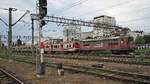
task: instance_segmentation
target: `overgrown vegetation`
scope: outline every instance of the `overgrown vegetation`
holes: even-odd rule
[[[8,58],[7,50],[4,48],[0,47],[0,58]]]
[[[111,56],[112,55],[111,51],[94,51],[96,52],[92,52],[88,55],[93,57],[102,56]]]
[[[143,62],[145,54],[145,52],[150,52],[150,49],[137,49],[136,51],[135,49],[135,54],[137,61],[142,62]]]
[[[135,55],[144,55],[146,53],[144,52],[150,51],[150,49],[136,49],[135,51]]]
[[[140,36],[138,35],[135,40],[135,43],[138,44],[144,44],[145,43],[144,36]]]

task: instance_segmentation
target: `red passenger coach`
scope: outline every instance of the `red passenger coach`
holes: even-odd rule
[[[44,50],[47,52],[49,52],[49,51],[53,53],[57,53],[55,52],[59,53],[60,51],[60,53],[67,52],[73,52],[78,51],[80,47],[80,43],[76,42],[72,42],[68,43],[64,43],[54,44],[50,44],[46,46],[48,47]]]

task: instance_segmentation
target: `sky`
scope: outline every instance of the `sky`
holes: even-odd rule
[[[123,26],[124,27],[128,27],[132,30],[134,31],[137,30],[142,30],[146,32],[150,32],[150,23],[149,25],[150,19],[150,0],[47,0],[48,2],[48,14],[46,15],[51,15],[69,18],[81,19],[84,20],[89,21],[93,20],[94,17],[102,15],[106,15],[110,16],[115,17],[117,21],[117,25]],[[3,8],[7,8],[11,7],[13,8],[17,8],[18,10],[13,12],[13,23],[19,19],[25,12],[26,10],[30,10],[30,13],[25,16],[21,21],[14,26],[13,27],[13,35],[31,35],[31,23],[30,14],[32,13],[36,13],[36,0],[0,0],[0,19],[1,17],[4,21],[8,23],[8,10],[3,10]],[[44,25],[43,32],[44,36],[55,37],[62,37],[63,32],[63,27],[61,26],[59,26],[55,23],[48,23],[45,27]],[[7,34],[9,28],[0,21],[0,33],[3,34]],[[87,31],[91,31],[92,29],[93,28],[83,27],[82,26],[82,31],[86,32]],[[38,30],[36,24],[35,26],[36,30],[35,35],[38,34]]]

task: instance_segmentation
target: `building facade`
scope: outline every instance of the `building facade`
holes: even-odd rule
[[[73,41],[80,40],[81,36],[81,27],[80,26],[68,25],[70,26],[66,26],[64,29],[63,34],[64,38],[63,39],[64,42],[68,42]]]
[[[128,32],[128,35],[134,38],[134,40],[135,40],[137,36],[141,36],[150,35],[150,33],[146,33],[142,31],[132,31]]]
[[[115,27],[112,27],[112,26],[116,26],[116,19],[114,17],[106,16],[106,15],[102,15],[102,16],[94,17],[94,20],[93,21],[94,23],[106,24],[106,25],[111,25],[106,28],[106,27],[104,28],[104,27],[95,27],[93,28],[93,38],[97,38],[97,37],[105,37],[106,36],[107,37],[111,36],[111,33],[115,29]],[[111,27],[110,26],[111,26]]]
[[[81,38],[82,40],[90,38],[93,38],[93,32],[82,32],[81,34]]]

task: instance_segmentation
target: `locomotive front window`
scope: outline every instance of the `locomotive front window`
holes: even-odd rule
[[[129,37],[128,39],[129,41],[133,41],[133,37]]]

